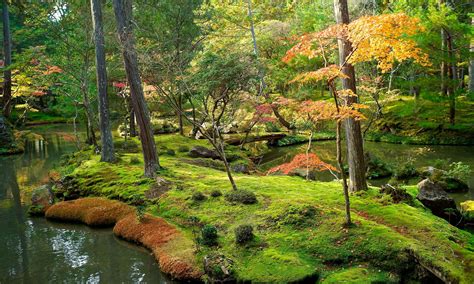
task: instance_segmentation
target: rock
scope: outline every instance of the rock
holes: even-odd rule
[[[231,166],[232,171],[238,173],[243,173],[248,174],[250,173],[249,166],[246,164],[242,163],[238,163]]]
[[[461,211],[463,214],[463,215],[467,222],[474,222],[474,200],[470,200],[460,203]]]
[[[439,183],[443,188],[446,192],[453,193],[465,192],[469,191],[469,187],[466,183],[461,180],[452,177],[448,177],[446,171],[429,166],[430,167],[423,167],[418,170],[422,177],[429,178]]]
[[[418,183],[419,194],[418,192],[417,198],[422,204],[431,210],[434,215],[447,219],[451,220],[451,215],[455,214],[459,215],[456,206],[455,202],[452,198],[448,196],[441,183],[437,182],[434,182],[429,179],[426,179]]]
[[[235,283],[235,279],[233,269],[233,261],[222,254],[212,253],[205,256],[204,259],[204,270],[207,276],[209,277],[210,283]]]
[[[220,156],[214,151],[202,146],[195,146],[189,151],[188,155],[193,158],[203,158],[220,159]]]
[[[32,215],[44,215],[44,212],[53,204],[54,200],[53,194],[50,185],[44,185],[35,189],[32,193],[31,201],[32,203],[28,212]]]
[[[446,172],[446,171],[432,167],[433,166],[429,166],[427,167],[423,167],[418,169],[418,171],[422,177],[426,178],[433,177],[440,177],[447,173]]]

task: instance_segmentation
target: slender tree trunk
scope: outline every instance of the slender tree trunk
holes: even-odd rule
[[[183,136],[184,136],[183,115],[182,117],[183,109],[183,99],[181,94],[179,94],[178,97],[178,106],[180,110],[176,115],[177,115],[178,119],[179,134]]]
[[[101,161],[107,162],[111,162],[115,161],[114,149],[110,124],[107,93],[107,75],[105,53],[105,43],[102,20],[102,12],[100,0],[91,0],[91,10],[94,33],[96,54],[96,66],[97,80],[98,94],[99,116],[99,122],[101,137],[102,148],[101,151]]]
[[[365,174],[365,163],[363,145],[363,140],[359,121],[349,117],[345,122],[345,129],[348,154],[349,176],[349,189],[352,191],[366,190],[367,186]],[[346,62],[347,56],[351,53],[352,49],[351,43],[344,39],[338,39],[339,53],[339,60],[342,68],[342,72],[349,78],[342,79],[342,83],[343,89],[349,89],[356,93],[355,76],[354,66]],[[334,6],[336,22],[339,24],[349,24],[349,15],[348,11],[347,0],[334,0]],[[345,98],[345,103],[349,106],[357,102],[357,97],[349,96]]]
[[[118,36],[122,47],[125,68],[129,85],[134,112],[140,129],[139,133],[141,142],[145,165],[145,176],[150,177],[154,177],[157,171],[160,167],[151,125],[149,112],[144,97],[141,79],[139,73],[136,51],[135,50],[135,42],[132,30],[132,0],[114,0],[113,3],[117,27]]]
[[[472,94],[474,94],[474,40],[471,40],[470,43],[470,51],[471,57],[470,55],[469,72],[469,92]],[[471,20],[471,26],[474,26],[474,17],[472,17]]]
[[[3,11],[2,15],[3,23],[3,34],[4,56],[4,72],[3,95],[3,112],[4,116],[8,118],[10,116],[12,108],[12,89],[11,91],[12,83],[11,72],[10,68],[11,62],[11,52],[12,47],[11,38],[10,26],[8,6],[7,0],[3,0]]]
[[[450,62],[448,69],[448,75],[449,79],[448,87],[449,109],[449,120],[450,124],[455,125],[455,116],[456,108],[455,104],[456,96],[457,73],[456,61],[454,53],[454,46],[452,36],[447,31],[447,43],[448,55]]]
[[[445,30],[442,27],[441,32],[441,41],[442,59],[440,71],[441,75],[441,94],[447,97],[448,93],[448,65],[446,61],[446,38],[447,38]],[[440,8],[445,2],[445,0],[439,0],[439,4]]]

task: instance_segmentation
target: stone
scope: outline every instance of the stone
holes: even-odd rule
[[[32,203],[30,207],[29,212],[31,215],[44,215],[44,212],[52,205],[54,201],[54,197],[50,185],[43,185],[33,190],[31,199],[31,203]]]
[[[154,199],[158,198],[163,194],[170,190],[171,188],[172,182],[160,177],[155,178],[155,184],[152,184],[148,190],[144,192],[145,197],[148,199]]]
[[[232,171],[236,173],[243,173],[248,174],[250,173],[249,166],[246,164],[242,163],[238,163],[231,166]]]
[[[193,158],[203,158],[220,159],[220,156],[214,151],[202,146],[195,146],[189,151],[188,155]]]
[[[457,210],[455,201],[450,197],[444,189],[442,183],[438,182],[431,181],[430,179],[423,179],[418,185],[419,192],[417,198],[422,204],[431,210],[434,215],[447,219],[451,219],[450,212],[459,215]]]

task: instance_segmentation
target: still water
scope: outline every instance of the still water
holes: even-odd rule
[[[395,166],[409,162],[413,162],[416,167],[433,166],[437,160],[443,160],[444,163],[461,162],[468,165],[474,171],[474,146],[469,146],[411,145],[395,144],[376,142],[365,142],[364,146],[365,150],[373,154],[390,165]],[[259,163],[259,168],[265,171],[274,166],[290,161],[296,154],[305,152],[307,144],[303,144],[285,147],[270,148],[270,151],[263,155]],[[312,143],[312,152],[316,153],[322,160],[333,165],[336,158],[336,150],[335,141],[318,141]],[[458,203],[469,199],[474,201],[474,172],[472,172],[467,181],[470,188],[470,192],[464,193],[452,194],[452,196]],[[327,172],[315,175],[319,180],[326,181],[332,180],[335,178]],[[388,179],[368,181],[372,184],[376,186],[388,181]],[[411,182],[416,184],[417,180]]]
[[[0,157],[0,283],[172,283],[161,274],[154,258],[147,250],[115,238],[111,229],[94,229],[81,225],[50,222],[42,218],[31,218],[25,213],[30,197],[27,192],[46,181],[48,172],[58,162],[61,155],[76,150],[72,138],[72,127],[61,125],[31,127],[32,131],[39,134],[28,142],[25,153],[20,155]]]

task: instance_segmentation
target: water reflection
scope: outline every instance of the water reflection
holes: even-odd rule
[[[116,239],[110,229],[93,229],[80,225],[49,222],[42,218],[29,218],[26,214],[24,205],[29,199],[27,191],[47,181],[47,173],[59,160],[60,156],[75,149],[75,144],[69,140],[72,128],[63,126],[34,129],[39,134],[26,143],[26,150],[23,155],[0,157],[0,283],[152,283],[167,283],[171,282],[162,276],[153,257],[145,250]]]

